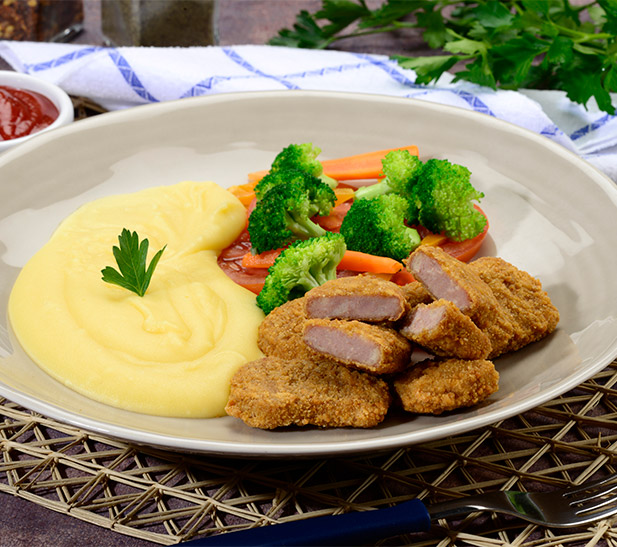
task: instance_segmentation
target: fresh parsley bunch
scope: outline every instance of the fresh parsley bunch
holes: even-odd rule
[[[393,56],[401,66],[415,70],[418,83],[429,83],[436,80],[446,71],[453,69],[456,80],[464,80],[493,88],[513,89],[527,88],[564,90],[572,101],[586,105],[593,96],[601,110],[611,114],[616,112],[609,93],[617,91],[617,0],[607,0],[571,2],[567,0],[450,1],[446,0],[386,0],[377,9],[370,9],[365,0],[322,0],[322,8],[315,13],[300,12],[292,29],[279,30],[279,35],[271,40],[269,44],[308,48],[325,48],[341,39],[409,28],[421,29],[423,39],[430,48],[439,50],[439,54],[420,57]]]

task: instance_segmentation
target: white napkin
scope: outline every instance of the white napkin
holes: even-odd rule
[[[299,89],[373,93],[426,100],[482,112],[524,127],[559,143],[578,154],[617,182],[617,117],[608,115],[590,104],[587,109],[568,100],[563,92],[526,90],[519,92],[490,89],[463,82],[453,83],[451,75],[446,75],[435,85],[417,85],[413,71],[404,69],[386,56],[334,51],[323,51],[265,46],[244,45],[223,47],[165,48],[108,48],[79,45],[0,41],[0,55],[17,71],[27,73],[57,84],[70,94],[90,98],[111,111],[146,103],[172,100],[192,96],[241,91]]]

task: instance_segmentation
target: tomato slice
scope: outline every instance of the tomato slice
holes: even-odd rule
[[[220,253],[217,259],[218,265],[228,277],[238,284],[257,294],[261,291],[268,270],[264,268],[244,268],[241,263],[244,255],[251,250],[251,245],[248,230],[244,229],[243,231],[234,242]]]
[[[319,216],[314,218],[314,221],[326,230],[339,233],[341,225],[346,214],[349,210],[351,206],[352,201],[346,201],[334,207],[328,216]]]

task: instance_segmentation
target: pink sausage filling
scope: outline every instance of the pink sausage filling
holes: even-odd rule
[[[381,352],[378,346],[374,343],[359,336],[355,336],[343,333],[336,329],[316,325],[316,326],[307,327],[304,334],[304,340],[309,346],[315,350],[335,357],[339,359],[361,363],[367,366],[374,367],[379,365],[381,358]]]
[[[436,299],[442,298],[451,301],[460,309],[464,312],[471,304],[469,297],[465,290],[456,283],[441,267],[437,261],[421,253],[412,256],[411,268],[413,275],[423,283]]]

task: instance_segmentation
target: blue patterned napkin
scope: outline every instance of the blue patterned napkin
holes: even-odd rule
[[[70,94],[88,97],[111,111],[146,103],[165,101],[194,96],[241,91],[300,89],[373,93],[426,100],[477,111],[520,125],[559,143],[578,154],[617,182],[617,117],[608,115],[591,105],[586,109],[568,100],[561,91],[497,91],[462,82],[452,83],[452,76],[446,75],[435,85],[426,86],[415,84],[415,72],[402,69],[397,63],[384,56],[335,51],[320,51],[264,46],[199,47],[193,48],[108,48],[79,45],[0,41],[0,54],[15,70],[33,75],[57,84]]]

